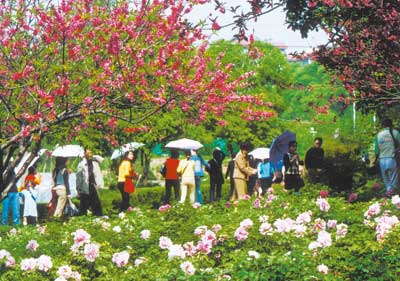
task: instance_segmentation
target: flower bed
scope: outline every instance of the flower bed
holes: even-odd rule
[[[249,280],[366,280],[372,277],[382,280],[394,280],[400,277],[400,258],[397,241],[400,237],[398,199],[350,204],[341,198],[320,197],[320,190],[305,187],[302,195],[298,196],[283,192],[280,186],[275,186],[262,200],[253,198],[235,203],[198,206],[182,205],[163,206],[159,209],[133,208],[127,212],[98,218],[89,216],[71,218],[68,223],[50,222],[46,225],[18,228],[0,227],[0,270],[1,280],[96,280]]]

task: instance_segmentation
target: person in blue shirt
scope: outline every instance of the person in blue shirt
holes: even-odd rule
[[[11,209],[12,215],[12,220],[13,224],[18,225],[20,224],[20,205],[18,189],[16,184],[14,183],[11,188],[8,192],[2,203],[2,215],[1,224],[3,225],[7,225],[8,221],[9,213],[9,209]],[[11,173],[10,173],[6,180],[6,182],[5,186],[6,186],[15,179],[14,178],[16,176],[14,172]]]
[[[258,172],[258,178],[260,181],[261,186],[262,190],[262,195],[266,194],[267,189],[271,187],[273,180],[275,170],[269,160],[270,159],[264,159],[263,161],[259,163],[257,168]]]
[[[209,167],[209,164],[194,150],[192,150],[192,154],[191,158],[195,163],[194,172],[195,176],[196,196],[196,202],[203,204],[201,189],[201,179],[205,174],[204,169],[203,171],[203,167],[204,165],[208,171]]]

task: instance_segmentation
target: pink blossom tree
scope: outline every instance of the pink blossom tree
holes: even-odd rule
[[[238,89],[245,87],[250,73],[232,79],[229,69],[216,62],[212,68],[208,58],[204,55],[207,47],[207,39],[198,27],[194,27],[183,18],[196,6],[205,2],[200,0],[180,1],[157,0],[151,1],[118,1],[112,6],[101,5],[98,1],[87,0],[67,1],[10,1],[0,1],[0,127],[1,141],[0,154],[1,190],[3,198],[11,184],[4,181],[19,163],[26,152],[33,152],[16,177],[20,177],[39,149],[43,139],[59,130],[69,130],[68,135],[71,139],[86,128],[101,130],[108,141],[115,142],[113,136],[107,133],[121,125],[131,132],[149,129],[141,124],[153,115],[180,107],[184,111],[194,112],[188,119],[199,121],[204,120],[207,115],[220,116],[227,109],[245,110],[248,115],[259,114],[262,102],[254,106],[254,99],[243,99]]]

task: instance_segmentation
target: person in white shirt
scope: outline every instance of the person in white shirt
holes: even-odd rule
[[[191,158],[191,153],[190,151],[186,151],[185,155],[187,155],[185,159],[180,161],[177,169],[178,175],[181,175],[181,198],[180,203],[184,203],[186,199],[188,189],[189,191],[189,195],[191,203],[195,203],[195,176],[194,171],[195,163]]]
[[[35,225],[37,222],[37,218],[38,216],[36,199],[38,194],[37,190],[34,189],[34,185],[32,182],[28,181],[26,184],[26,189],[22,190],[21,193],[23,195],[24,201],[24,208],[23,213],[24,221],[24,225],[28,224],[29,225]]]

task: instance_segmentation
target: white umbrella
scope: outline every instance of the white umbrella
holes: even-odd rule
[[[182,139],[181,139],[169,142],[165,147],[168,148],[182,149],[189,150],[196,150],[202,148],[203,146],[200,142],[193,140],[184,138]]]
[[[254,155],[252,156],[256,159],[266,159],[270,158],[270,150],[269,148],[261,147],[262,148],[258,148],[250,152],[249,155]]]
[[[84,150],[81,146],[77,145],[66,145],[64,146],[60,146],[55,149],[52,153],[52,156],[57,157],[83,157],[84,154]]]
[[[125,152],[129,151],[133,151],[145,145],[145,144],[137,142],[133,142],[126,144],[122,145],[119,149],[114,150],[111,157],[112,160],[121,157]]]

